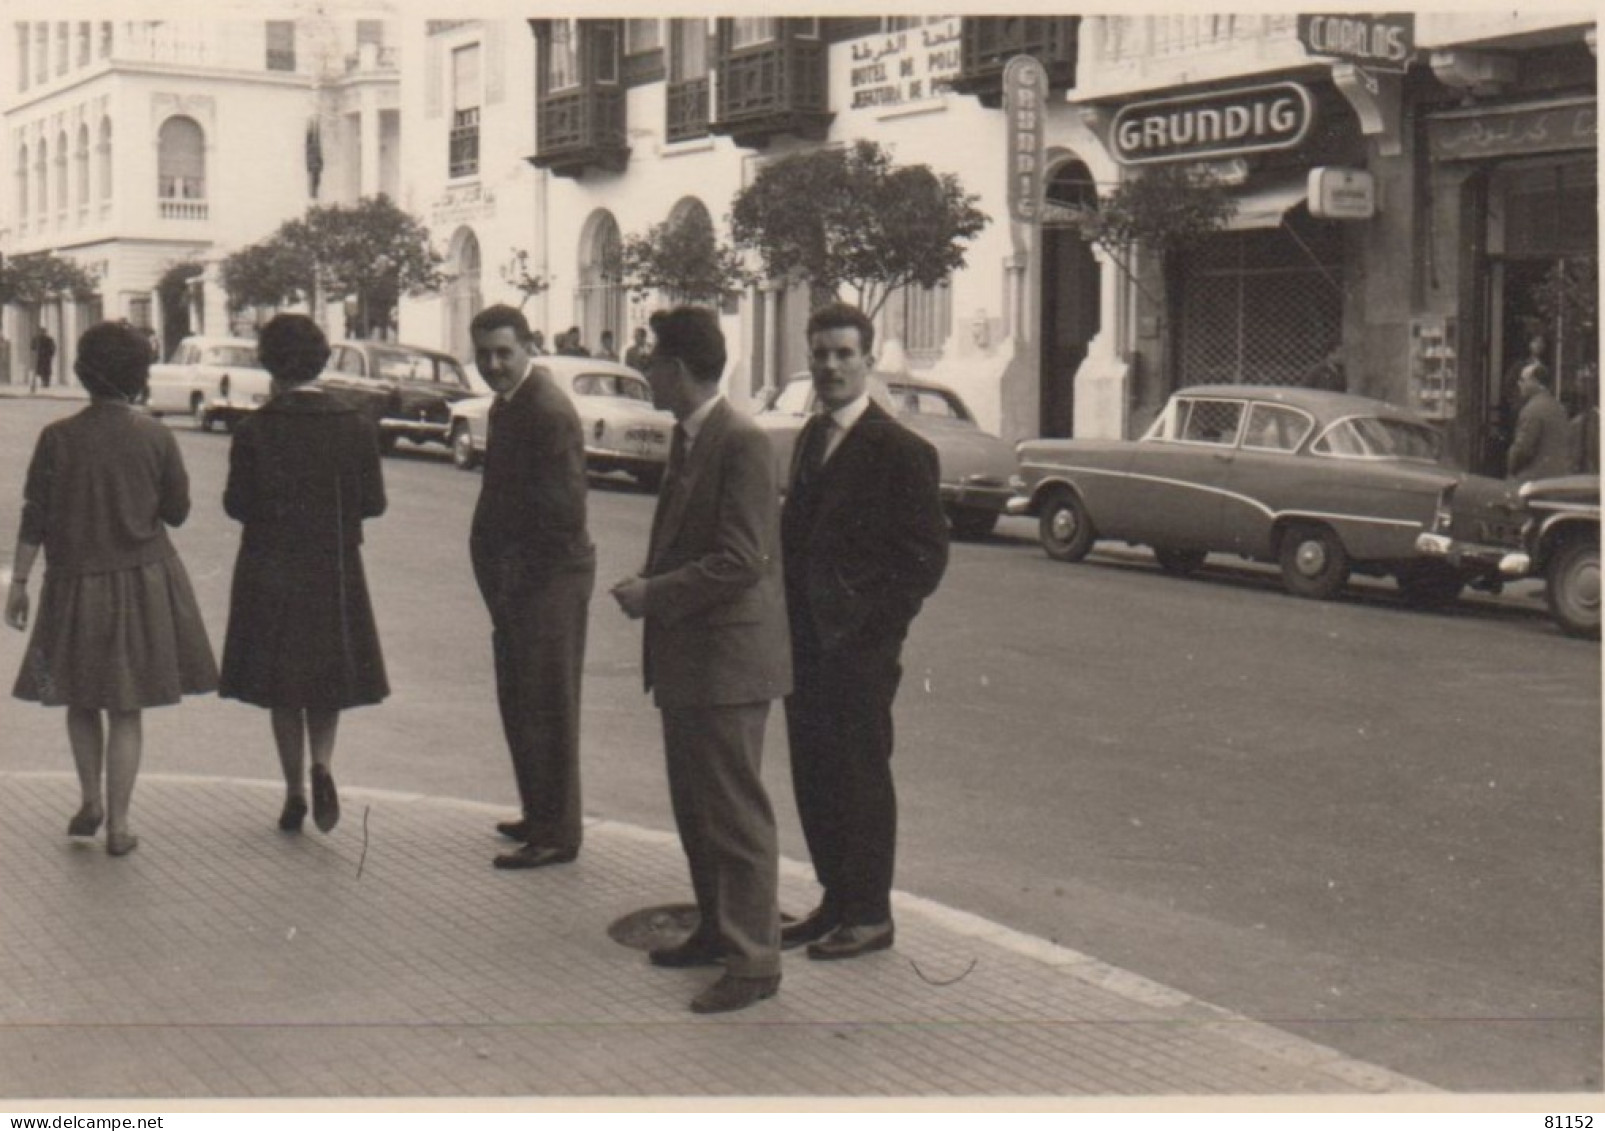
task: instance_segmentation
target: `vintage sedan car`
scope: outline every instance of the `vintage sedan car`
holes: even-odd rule
[[[622,364],[603,359],[565,356],[540,356],[535,362],[573,401],[584,431],[588,470],[598,473],[624,471],[650,490],[659,486],[667,463],[674,423],[671,413],[654,408],[650,388],[640,373]],[[485,396],[455,402],[451,407],[450,444],[455,465],[466,470],[477,466],[488,442],[489,410],[495,397]]]
[[[240,338],[192,336],[181,340],[168,363],[152,365],[145,403],[152,415],[183,414],[199,417],[204,427],[210,425],[203,412],[210,401],[220,397],[236,397],[246,403],[259,403],[270,393],[270,378],[258,361],[255,340]]]
[[[372,415],[379,427],[382,451],[392,451],[398,440],[449,445],[453,404],[487,393],[488,389],[476,374],[471,375],[458,360],[439,350],[384,341],[355,340],[331,342],[331,357],[318,384]]]
[[[939,456],[941,500],[956,538],[983,538],[993,530],[1012,493],[1008,482],[1015,466],[1012,452],[1001,439],[982,430],[958,395],[941,384],[902,374],[873,374],[869,381],[869,395],[903,424],[933,444]],[[753,418],[769,434],[775,453],[778,484],[787,484],[797,436],[817,407],[812,380],[806,373],[796,375],[772,393]]]
[[[1549,611],[1562,630],[1572,636],[1598,640],[1601,630],[1599,568],[1600,478],[1595,474],[1583,474],[1533,480],[1525,483],[1479,479],[1444,489],[1432,527],[1418,536],[1418,550],[1462,568],[1480,568],[1494,584],[1509,578],[1542,577]]]
[[[1151,547],[1162,569],[1183,574],[1196,570],[1213,551],[1279,564],[1284,586],[1298,596],[1327,600],[1342,592],[1351,573],[1394,577],[1407,601],[1427,606],[1451,601],[1485,569],[1420,552],[1417,537],[1432,526],[1443,492],[1474,478],[1443,461],[1440,434],[1430,422],[1403,408],[1373,399],[1332,392],[1275,386],[1211,385],[1177,391],[1140,440],[1027,440],[1018,445],[1019,471],[1009,513],[1037,516],[1042,546],[1057,560],[1078,561],[1102,538]]]

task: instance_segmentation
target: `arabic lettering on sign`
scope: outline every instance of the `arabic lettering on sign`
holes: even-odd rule
[[[946,93],[960,68],[960,17],[949,17],[927,25],[917,31],[901,31],[858,41],[852,45],[850,80],[853,108],[881,107],[937,98]]]
[[[494,216],[496,201],[495,192],[478,185],[469,185],[448,188],[430,204],[429,216],[431,224],[437,226],[449,223],[457,223]]]
[[[1448,159],[1594,147],[1597,136],[1597,108],[1590,104],[1563,108],[1531,109],[1491,117],[1433,122],[1430,129],[1431,153],[1435,158]]]

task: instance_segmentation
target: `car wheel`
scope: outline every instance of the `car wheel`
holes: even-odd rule
[[[217,422],[215,417],[212,413],[204,412],[200,415],[199,426],[202,431],[211,432]]]
[[[1074,562],[1083,559],[1090,551],[1097,535],[1082,500],[1071,491],[1061,490],[1052,494],[1043,505],[1040,518],[1039,535],[1045,551],[1056,560]]]
[[[1348,580],[1349,570],[1348,556],[1335,532],[1324,525],[1300,524],[1290,528],[1283,537],[1280,548],[1279,559],[1284,584],[1290,593],[1302,597],[1321,600],[1331,599],[1340,593]]]
[[[995,530],[999,517],[997,512],[972,508],[953,508],[948,514],[953,537],[963,540],[983,540]]]
[[[192,393],[189,402],[189,412],[192,417],[199,417],[203,414],[204,398],[200,393]]]
[[[1599,638],[1601,629],[1600,603],[1599,547],[1596,539],[1571,541],[1553,557],[1546,574],[1546,598],[1553,617],[1567,635],[1585,638]]]
[[[469,425],[463,421],[458,421],[453,424],[450,436],[450,448],[454,465],[461,470],[471,470],[477,466],[480,454],[475,450]]]
[[[1207,554],[1203,550],[1164,548],[1155,546],[1152,551],[1160,567],[1167,572],[1183,576],[1189,575],[1197,571],[1204,564]]]
[[[1457,600],[1464,586],[1464,579],[1456,570],[1428,565],[1412,569],[1395,575],[1403,599],[1411,605],[1420,608],[1433,608],[1445,606]]]
[[[238,418],[231,413],[223,419],[222,423],[225,432],[231,434],[235,431],[238,423]]]

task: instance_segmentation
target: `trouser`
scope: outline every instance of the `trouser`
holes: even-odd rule
[[[493,646],[499,708],[523,812],[531,827],[530,843],[545,847],[576,848],[581,844],[582,813],[578,754],[581,694],[589,605],[595,579],[594,568],[548,574],[505,594],[492,608]]]
[[[894,741],[892,707],[901,676],[901,635],[877,640],[856,640],[844,648],[824,652],[794,624],[794,693],[785,700],[792,775],[800,820],[829,915],[846,924],[863,925],[889,922],[897,824],[897,804],[890,763]]]
[[[662,708],[662,720],[671,800],[677,828],[687,858],[700,918],[698,933],[726,948],[728,973],[744,978],[779,974],[778,849],[773,811],[761,780],[762,749],[769,702],[751,704]]]

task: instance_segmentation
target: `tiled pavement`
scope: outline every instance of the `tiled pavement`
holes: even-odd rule
[[[917,898],[896,896],[897,948],[864,959],[823,965],[788,953],[780,995],[738,1014],[698,1018],[687,1002],[717,972],[660,970],[608,935],[610,924],[647,906],[678,904],[689,897],[683,860],[673,836],[608,822],[591,822],[577,863],[531,873],[494,872],[487,860],[500,843],[489,826],[501,810],[435,798],[344,788],[344,820],[331,836],[277,832],[278,787],[272,783],[154,776],[141,778],[134,804],[140,850],[120,860],[63,833],[78,796],[70,773],[0,773],[0,1099],[107,1098],[697,1096],[1126,1096],[1402,1093],[1433,1089],[1195,1000],[1092,959]],[[782,906],[806,910],[817,895],[806,868],[783,863]]]

